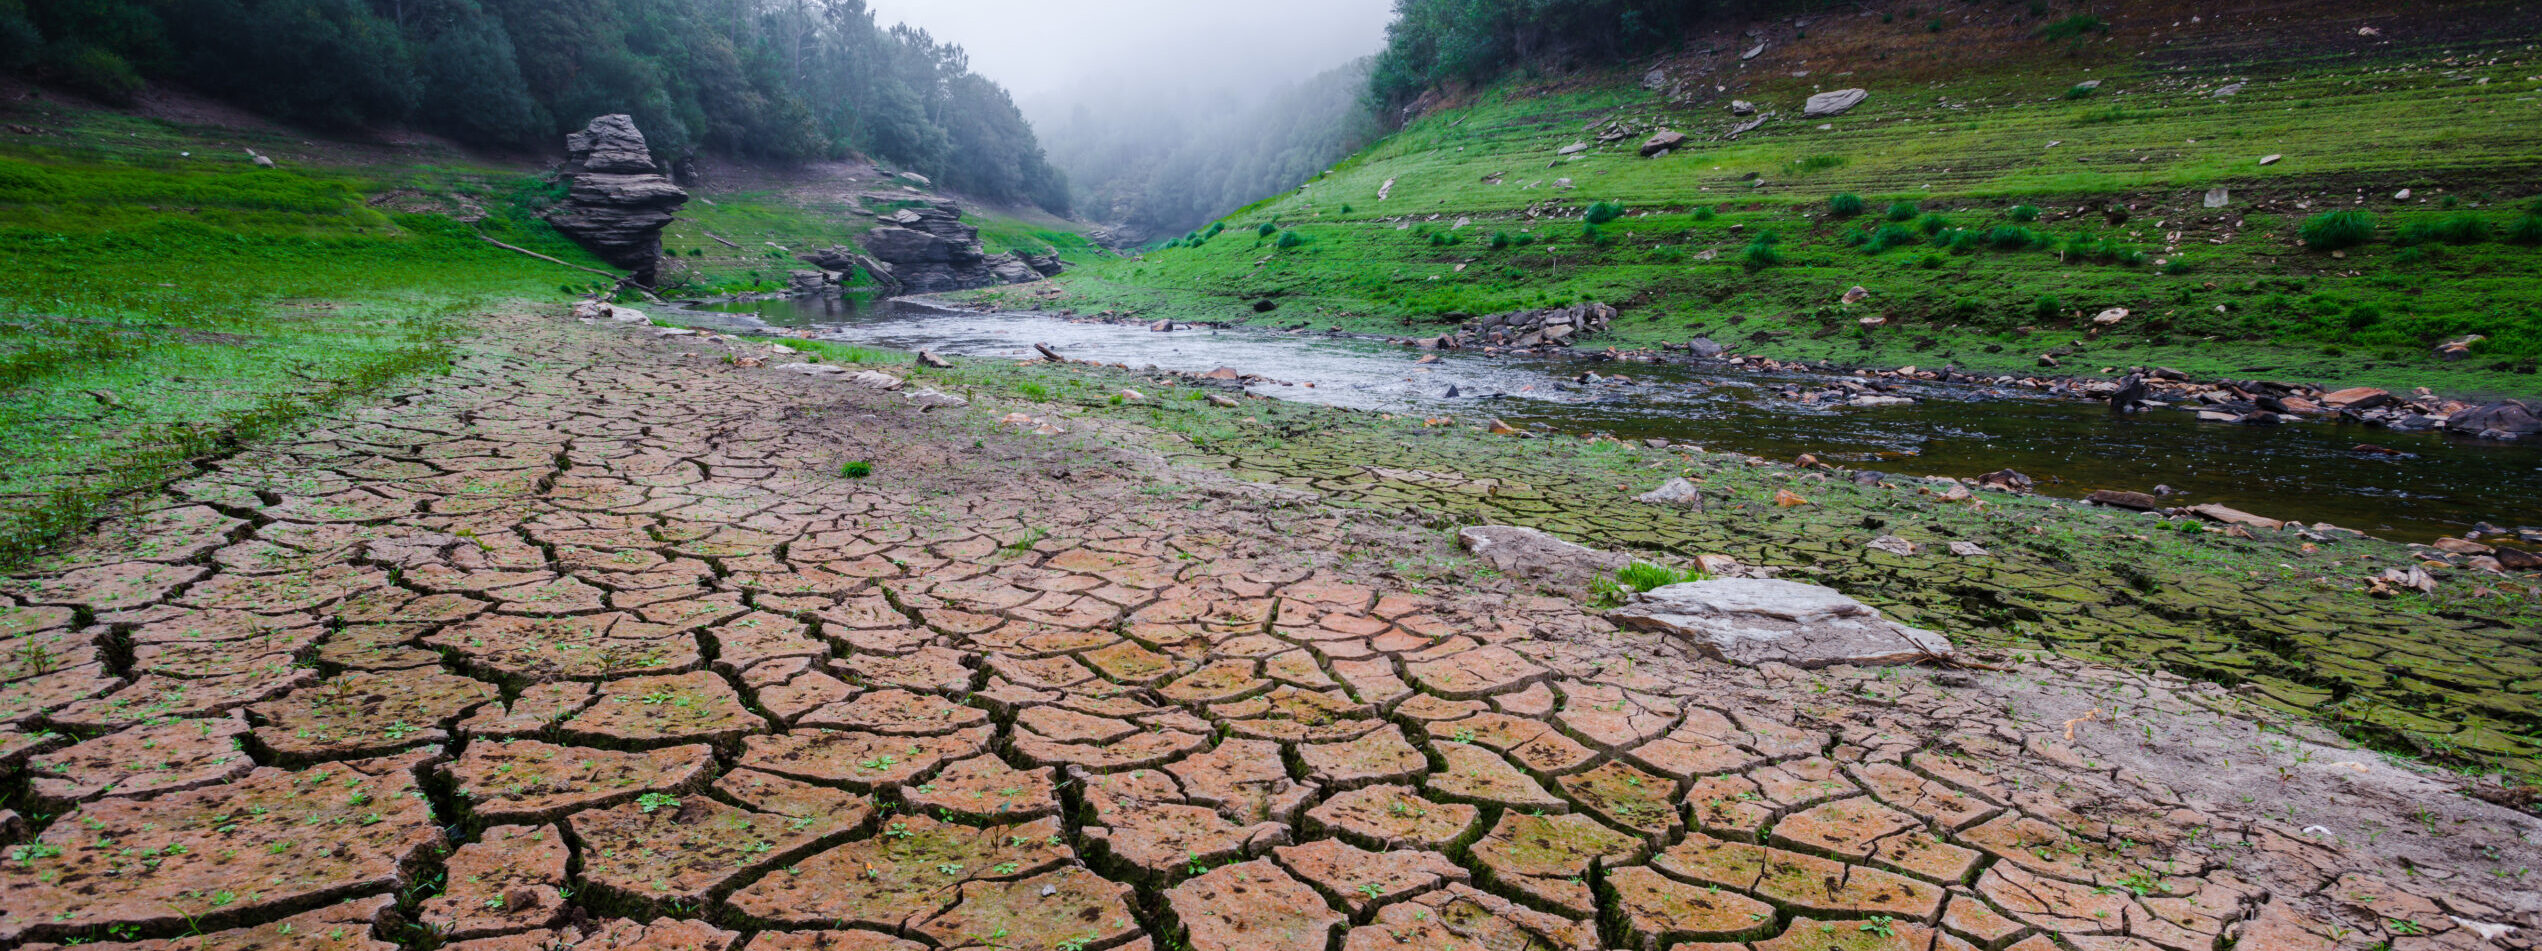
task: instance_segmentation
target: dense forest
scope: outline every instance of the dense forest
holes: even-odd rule
[[[1140,240],[1178,235],[1250,202],[1291,189],[1365,145],[1378,131],[1360,101],[1370,66],[1365,59],[1327,71],[1300,83],[1248,99],[1224,90],[1176,98],[1152,88],[1083,90],[1062,117],[1042,116],[1038,122],[1052,159],[1072,182],[1074,203],[1082,212],[1116,225],[1129,237]]]
[[[1372,104],[1390,114],[1435,86],[1449,81],[1486,82],[1523,64],[1553,64],[1564,60],[1607,61],[1673,46],[1694,25],[1708,19],[1800,5],[1790,0],[1396,0],[1397,19],[1388,29],[1388,46],[1377,58],[1369,86]]]
[[[1067,211],[1069,191],[1005,89],[971,72],[963,50],[906,27],[883,28],[859,0],[0,0],[0,69],[62,84],[109,101],[129,100],[151,80],[177,82],[283,120],[342,130],[399,122],[484,147],[548,146],[595,115],[621,111],[635,116],[658,155],[676,160],[706,151],[759,160],[800,161],[864,152],[981,196]]]

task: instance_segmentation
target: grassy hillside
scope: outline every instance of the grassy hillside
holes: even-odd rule
[[[429,151],[400,156],[307,142],[296,136],[184,125],[58,105],[36,96],[6,108],[0,144],[0,438],[0,561],[36,552],[125,489],[156,483],[244,438],[268,433],[380,382],[440,364],[464,317],[515,297],[557,298],[592,275],[493,248],[477,232],[569,260],[598,264],[530,215],[538,192],[520,171],[475,166]],[[255,166],[247,148],[283,159],[275,169]]]
[[[2068,369],[2159,363],[2194,372],[2424,385],[2469,392],[2542,393],[2542,291],[2528,277],[2542,267],[2541,60],[2525,41],[2540,12],[2515,4],[2250,4],[2224,18],[2188,4],[1878,4],[1724,29],[1662,59],[1460,93],[1302,189],[1240,210],[1202,240],[1069,276],[1066,307],[1202,319],[1251,317],[1240,305],[1268,296],[1283,306],[1260,321],[1432,333],[1463,316],[1596,298],[1626,313],[1609,344],[1645,345],[1706,336],[1747,352],[1865,364],[2027,368],[2053,347],[2081,350]],[[2305,245],[2303,224],[2329,211],[2362,211],[2373,220],[2366,243],[2336,250]],[[1836,118],[1800,118],[1811,93],[1855,86],[1871,92],[1867,103]],[[1733,141],[1730,101],[1748,99],[1777,117]],[[1644,159],[1636,147],[1663,127],[1690,137],[1677,153]],[[2437,343],[2482,335],[2469,361],[2439,362]],[[2133,313],[2114,329],[2093,333],[2091,317],[2114,306]],[[1594,227],[1583,218],[1599,202],[1622,214]],[[1855,284],[1873,292],[1861,306],[1836,303]],[[1863,211],[1847,215],[1838,196],[1859,196]]]

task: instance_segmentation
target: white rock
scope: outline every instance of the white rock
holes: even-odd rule
[[[1699,488],[1685,478],[1672,478],[1651,492],[1638,496],[1637,501],[1649,504],[1661,505],[1698,510],[1704,508]]]
[[[852,377],[850,381],[858,385],[886,392],[899,390],[905,382],[900,378],[876,371],[868,370],[859,372]]]
[[[968,405],[967,400],[957,396],[939,391],[932,388],[922,387],[916,390],[904,394],[904,398],[910,402],[923,408],[959,407]]]
[[[1840,664],[1886,665],[1950,656],[1954,647],[1942,636],[1890,622],[1873,609],[1830,589],[1781,580],[1727,579],[1670,585],[1636,596],[1633,603],[1609,613],[1609,618],[1627,627],[1670,632],[1688,638],[1696,648],[1723,660],[1750,666],[1776,661],[1806,668]]]

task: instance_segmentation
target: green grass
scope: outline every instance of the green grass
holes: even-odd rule
[[[553,299],[590,284],[591,275],[504,251],[478,240],[478,232],[568,260],[596,263],[533,217],[535,194],[514,172],[401,164],[346,171],[306,167],[256,168],[233,143],[241,134],[37,106],[11,109],[9,119],[70,130],[71,136],[21,139],[0,147],[0,452],[0,563],[23,562],[108,509],[125,493],[193,472],[190,462],[287,429],[316,411],[447,362],[468,315],[517,299]],[[473,227],[439,213],[397,210],[408,205],[480,209],[486,216]],[[258,141],[271,152],[290,145]]]
[[[2222,78],[2141,67],[2127,50],[1946,71],[1951,40],[1913,33],[1895,59],[1925,66],[1862,67],[1843,82],[1876,90],[1871,101],[1821,128],[1792,120],[1654,160],[1617,146],[1558,161],[1553,152],[1586,125],[1619,116],[1707,132],[1727,125],[1715,106],[1675,108],[1631,82],[1501,86],[1424,117],[1310,183],[1230,215],[1216,240],[1089,266],[1061,279],[1069,295],[1056,302],[986,293],[983,299],[1191,320],[1307,321],[1371,333],[1430,333],[1464,316],[1601,299],[1625,311],[1603,345],[1648,345],[1706,336],[1743,352],[1862,365],[1945,365],[1996,372],[2029,371],[2041,351],[2082,342],[2094,367],[2163,364],[2190,372],[2416,386],[2468,393],[2542,394],[2542,289],[2525,277],[2542,269],[2542,225],[2521,171],[2542,159],[2542,143],[2500,118],[2542,88],[2530,51],[2440,64],[2441,56],[2307,57],[2238,66],[2269,77],[2228,99],[2208,95]],[[2352,207],[2378,219],[2373,239],[2331,254],[2302,246],[2305,218]],[[1789,108],[1818,80],[1768,75],[1728,94]],[[2087,68],[2103,83],[2089,102],[2070,102],[2038,75]],[[1942,230],[1915,235],[1862,233],[1849,211]],[[2441,363],[2433,346],[2471,334],[2485,337],[2467,362]],[[1585,233],[1583,212],[1603,204],[1634,209]],[[2096,334],[2088,318],[2112,306],[2139,316]],[[1857,283],[1874,296],[1840,315],[1833,299]],[[2405,248],[2390,237],[2421,221],[2430,240]],[[2231,189],[2229,206],[2209,211],[2198,199],[2216,185]],[[1461,242],[1437,238],[1459,216],[1474,219]],[[1268,296],[1283,306],[1258,318],[1241,305]],[[1855,332],[1855,317],[1887,316],[1877,332]],[[2419,199],[2391,201],[2394,181],[2411,183]],[[1811,57],[1817,27],[1788,54]],[[1827,31],[1879,29],[1867,20],[1830,25]],[[1770,230],[1783,240],[1760,250],[1753,236]],[[2074,34],[2097,45],[2100,26]]]

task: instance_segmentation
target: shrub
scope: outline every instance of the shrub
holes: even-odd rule
[[[2029,228],[2008,225],[1996,228],[1986,236],[1987,243],[2000,250],[2013,251],[2023,250],[2042,243],[2043,239]]]
[[[1915,219],[1921,212],[1917,203],[1903,201],[1892,204],[1887,210],[1885,216],[1887,220],[1895,222],[1903,222]]]
[[[2479,215],[2466,213],[2450,216],[2439,221],[2432,230],[2434,238],[2448,244],[2465,245],[2485,243],[2492,235],[2486,222]]]
[[[2506,231],[2506,240],[2519,245],[2542,245],[2542,214],[2525,214],[2509,225]]]
[[[2107,23],[2096,16],[2088,14],[2077,14],[2045,26],[2038,32],[2042,39],[2054,42],[2079,37],[2086,33],[2098,31],[2107,32]]]
[[[1927,235],[1938,235],[1949,227],[1949,219],[1941,214],[1925,214],[1918,222],[1919,229]]]
[[[1214,238],[1225,231],[1225,226],[1223,222],[1214,222],[1206,231],[1203,235],[1204,238]]]
[[[1882,226],[1870,234],[1867,243],[1867,251],[1875,255],[1894,248],[1918,243],[1920,239],[1912,229],[1895,223]]]
[[[1590,226],[1603,225],[1619,218],[1627,211],[1623,205],[1609,202],[1598,202],[1588,206],[1583,218]]]
[[[1285,231],[1280,234],[1274,246],[1281,249],[1290,249],[1298,247],[1306,243],[1306,239],[1295,231]]]
[[[2041,213],[2039,208],[2025,204],[2012,206],[2008,211],[2008,215],[2012,221],[2027,223],[2037,221]]]
[[[2300,226],[2299,233],[2304,244],[2316,251],[2333,251],[2365,244],[2372,239],[2376,223],[2375,217],[2369,212],[2358,210],[2343,210],[2317,214],[2305,220]]]
[[[1278,230],[1277,225],[1270,222],[1265,222],[1258,226],[1257,231],[1258,237],[1265,238],[1271,238]]]
[[[1769,236],[1760,235],[1758,239],[1751,241],[1742,252],[1742,264],[1747,270],[1754,271],[1781,265],[1784,261],[1784,257]]]
[[[1853,217],[1862,214],[1866,207],[1864,200],[1858,195],[1850,193],[1840,193],[1830,198],[1830,211],[1838,217]]]
[[[1494,231],[1488,245],[1495,250],[1504,250],[1510,247],[1513,240],[1507,231]]]
[[[1868,242],[1870,234],[1869,230],[1857,230],[1849,229],[1837,240],[1846,247],[1860,247]]]
[[[1940,254],[1926,254],[1919,262],[1919,266],[1928,270],[1939,269],[1948,263],[1947,256]]]
[[[1712,206],[1699,206],[1692,209],[1691,216],[1695,221],[1704,222],[1715,220],[1716,212]]]
[[[2040,295],[2033,301],[2032,312],[2035,317],[2044,320],[2052,320],[2063,314],[2064,306],[2061,300],[2053,295]]]

